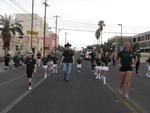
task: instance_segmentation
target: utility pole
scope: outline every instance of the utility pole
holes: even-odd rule
[[[55,52],[56,54],[56,50],[57,46],[56,48],[57,44],[57,23],[58,17],[61,17],[57,15],[53,17],[56,18],[55,25]]]
[[[44,31],[43,44],[43,55],[45,55],[45,42],[46,30],[46,7],[48,6],[47,1],[48,0],[44,0],[46,1],[44,2],[43,3],[45,7],[44,14]]]
[[[34,0],[32,0],[32,9],[31,22],[31,33],[30,31],[31,39],[31,51],[32,49],[32,44],[33,32],[33,21],[34,9]]]

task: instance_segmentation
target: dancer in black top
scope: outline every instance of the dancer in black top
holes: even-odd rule
[[[103,56],[102,57],[102,63],[103,67],[102,65],[103,77],[102,76],[103,80],[103,84],[106,85],[106,78],[108,74],[109,68],[109,66],[111,59],[110,59],[108,51],[105,51]]]
[[[90,53],[91,61],[92,72],[94,72],[95,65],[94,61],[95,63],[96,52],[95,54],[96,48],[93,47],[92,53]]]
[[[140,61],[141,55],[138,50],[136,53],[137,59],[136,66],[135,70],[136,68],[136,74],[138,74],[138,70],[140,65]]]
[[[29,85],[28,89],[29,88],[30,91],[32,88],[32,76],[34,71],[35,73],[36,69],[36,61],[34,57],[33,58],[33,54],[31,50],[30,50],[28,51],[27,52],[27,57],[25,58],[26,72],[28,80]]]
[[[136,56],[133,52],[132,50],[131,43],[128,41],[127,40],[124,44],[124,50],[122,51],[118,54],[118,58],[115,58],[117,61],[120,68],[119,71],[120,69],[121,75],[120,90],[118,91],[122,94],[123,94],[126,99],[129,99],[129,93],[131,85],[132,73],[132,68],[135,67],[137,61],[137,57]],[[134,62],[133,60],[134,58]]]

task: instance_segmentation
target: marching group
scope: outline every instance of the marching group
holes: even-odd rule
[[[46,53],[43,57],[39,51],[37,54],[35,59],[33,53],[31,50],[28,50],[26,54],[26,57],[24,61],[26,69],[27,78],[28,78],[29,87],[28,87],[30,91],[32,88],[32,76],[35,71],[36,73],[37,67],[41,67],[41,64],[44,71],[44,78],[47,78],[48,72],[49,71],[51,71],[53,73],[57,73],[57,63],[58,63],[60,58],[59,57],[56,53],[53,52],[48,54],[47,56]]]
[[[124,49],[121,51],[114,50],[116,51],[109,53],[111,52],[106,51],[98,50],[95,48],[93,48],[93,50],[91,54],[90,53],[91,64],[92,70],[96,76],[96,79],[100,79],[102,80],[104,85],[106,85],[106,80],[109,69],[109,66],[112,60],[114,67],[116,64],[119,68],[120,73],[121,77],[121,81],[119,87],[119,93],[123,95],[126,99],[129,99],[129,93],[131,85],[131,81],[133,73],[133,68],[137,69],[136,70],[136,73],[138,73],[138,71],[140,63],[140,54],[137,52],[133,52],[131,44],[128,40],[124,44]],[[75,58],[75,56],[74,51],[70,48],[71,46],[72,45],[68,43],[63,46],[65,46],[65,50],[63,51],[61,55],[55,54],[57,53],[52,52],[46,55],[42,56],[40,52],[37,53],[36,58],[34,56],[32,50],[27,51],[25,59],[21,62],[24,62],[26,68],[26,72],[29,86],[28,87],[30,91],[32,88],[32,76],[35,71],[36,71],[37,67],[40,67],[42,62],[42,66],[44,71],[44,78],[47,78],[48,71],[52,71],[52,73],[57,73],[57,65],[58,63],[62,64],[63,62],[64,79],[65,81],[69,81],[71,78],[71,69],[73,64],[75,64],[75,59],[76,59],[77,69],[78,72],[82,71],[81,70],[82,58],[78,54],[76,58]],[[148,70],[146,76],[149,77],[150,77],[150,56],[146,61],[148,65]]]
[[[96,48],[93,48],[93,50],[91,54],[90,53],[91,59],[91,64],[92,70],[96,76],[96,79],[102,79],[104,85],[106,85],[106,78],[109,70],[109,66],[112,60],[114,67],[116,64],[119,68],[121,80],[120,81],[119,90],[118,90],[120,94],[124,96],[125,99],[129,99],[129,94],[131,85],[131,81],[133,73],[133,68],[135,68],[136,72],[137,75],[140,63],[140,57],[141,57],[139,52],[138,51],[136,52],[133,51],[131,43],[128,41],[127,40],[124,44],[124,49],[120,51],[116,50],[113,52],[104,51],[96,50]],[[146,76],[146,77],[150,77],[150,56],[146,61],[146,62],[148,66],[148,70]]]

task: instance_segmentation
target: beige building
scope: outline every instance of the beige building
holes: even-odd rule
[[[39,15],[35,14],[33,16],[33,31],[31,34],[31,19],[32,15],[30,14],[16,14],[16,18],[17,20],[21,20],[22,21],[21,23],[23,27],[24,37],[24,38],[28,38],[26,39],[28,42],[29,43],[24,43],[23,49],[30,49],[31,47],[31,42],[32,44],[32,48],[35,54],[38,52],[36,51],[41,51],[42,54],[43,52],[43,45],[44,29],[44,21]],[[48,25],[46,22],[46,37],[48,34]],[[32,33],[32,37],[33,37],[31,41],[31,35]]]
[[[17,50],[16,51],[16,47],[17,47],[19,51],[23,54],[27,51],[26,50],[31,48],[31,16],[33,15],[29,14],[15,14],[16,20],[20,20],[21,22],[22,27],[23,25],[23,30],[24,34],[23,38],[19,38],[19,36],[17,35],[13,37],[12,38],[10,45],[10,52],[13,56]],[[33,27],[32,38],[32,47],[35,54],[39,51],[42,53],[43,53],[43,48],[44,26],[44,21],[39,15],[35,14],[33,16]],[[46,52],[48,52],[54,49],[55,43],[55,33],[51,32],[48,32],[48,25],[46,22],[46,26],[45,47]],[[1,38],[0,41],[0,57],[4,56],[3,43]],[[56,46],[58,46],[58,37],[56,37]]]

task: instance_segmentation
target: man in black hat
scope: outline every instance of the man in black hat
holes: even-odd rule
[[[71,49],[70,50],[71,44],[68,43],[64,45],[65,47],[65,49],[63,53],[62,54],[61,64],[63,61],[64,67],[64,78],[67,82],[68,81],[70,80],[70,76],[72,65],[73,63],[74,65],[74,54],[72,50]]]

